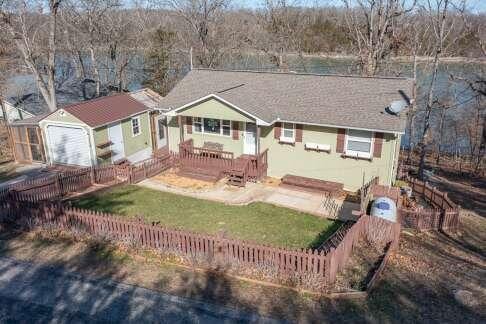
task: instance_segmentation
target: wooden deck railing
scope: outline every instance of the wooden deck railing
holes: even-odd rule
[[[179,149],[179,163],[184,167],[199,168],[203,169],[206,168],[216,170],[220,170],[221,172],[225,172],[234,166],[234,153],[225,151],[214,150],[193,146],[193,140],[191,139],[180,144]]]
[[[268,162],[267,158],[268,154],[268,149],[256,156],[244,155],[250,161],[248,166],[235,163],[236,159],[233,152],[216,150],[199,147],[194,147],[192,138],[179,144],[179,153],[178,157],[180,165],[184,167],[218,170],[223,173],[227,173],[232,169],[239,167],[245,167],[246,176],[249,181],[257,181],[263,178],[266,174],[268,166]]]
[[[267,149],[263,151],[263,152],[256,156],[251,158],[250,160],[249,171],[248,169],[249,174],[248,175],[249,181],[256,181],[260,180],[266,176],[268,167],[268,149]]]

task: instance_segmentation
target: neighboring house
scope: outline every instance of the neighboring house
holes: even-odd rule
[[[50,114],[39,123],[43,134],[49,163],[86,166],[109,163],[115,163],[125,160],[136,162],[149,158],[152,153],[152,145],[149,113],[151,109],[133,98],[127,93],[99,98],[64,107]]]
[[[168,110],[169,150],[178,152],[180,143],[191,138],[195,147],[216,147],[232,153],[237,157],[244,154],[257,155],[266,150],[268,161],[267,175],[280,178],[287,174],[308,177],[342,183],[346,189],[355,191],[366,181],[377,175],[383,184],[391,184],[396,177],[400,140],[405,128],[405,118],[385,111],[393,101],[402,100],[412,93],[413,80],[404,78],[370,77],[237,71],[199,70],[191,70],[161,102],[160,108]]]
[[[3,100],[3,110],[1,115],[0,113],[0,119],[3,119],[10,123],[14,121],[21,120],[29,118],[34,117],[34,114],[31,113],[19,107],[18,107],[13,103],[7,100]]]
[[[10,95],[3,102],[6,108],[6,114],[10,123],[14,121],[22,120],[41,115],[49,111],[45,101],[40,94],[31,89],[27,89],[31,91],[20,94],[15,93],[11,88]],[[74,93],[59,90],[56,94],[58,105],[61,107],[82,101],[82,97]],[[3,118],[3,115],[0,118]]]

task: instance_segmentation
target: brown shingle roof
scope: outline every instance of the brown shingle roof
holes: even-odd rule
[[[117,95],[103,97],[75,104],[63,107],[63,109],[93,128],[98,127],[136,115],[151,109],[133,98],[128,94],[119,94]]]
[[[382,130],[392,132],[402,132],[405,128],[405,118],[385,113],[385,108],[389,106],[392,101],[402,99],[401,90],[411,98],[413,79],[401,78],[371,77],[286,73],[239,71],[200,70],[191,70],[161,102],[161,109],[175,109],[209,95],[213,94],[268,123],[278,120],[355,128]]]

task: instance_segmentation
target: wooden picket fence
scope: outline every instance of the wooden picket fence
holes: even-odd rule
[[[130,183],[137,183],[143,180],[153,176],[168,169],[173,166],[174,162],[174,158],[170,155],[166,155],[162,157],[156,157],[148,159],[127,167],[128,169],[128,177]]]
[[[169,156],[152,158],[130,166],[124,166],[112,165],[91,167],[49,175],[45,177],[23,181],[0,189],[0,202],[9,200],[34,202],[61,199],[72,193],[81,192],[96,184],[103,184],[136,183],[155,175],[171,167],[174,162],[172,157],[168,155]]]
[[[372,196],[371,195],[372,191],[371,191],[373,186],[378,184],[379,182],[379,177],[374,177],[366,183],[359,189],[360,199],[360,210],[362,214],[366,214],[367,210],[367,207],[370,201]]]
[[[329,272],[329,278],[330,282],[334,283],[338,272],[344,269],[349,259],[354,248],[359,242],[363,238],[374,244],[385,246],[386,244],[390,244],[392,249],[396,249],[398,245],[401,228],[401,224],[392,222],[377,217],[366,215],[362,215],[357,221],[347,232],[337,247],[331,247],[328,255],[331,260]]]
[[[431,186],[427,183],[419,180],[408,175],[406,175],[403,179],[408,182],[412,189],[414,193],[419,194],[430,204],[437,208],[444,209],[456,209],[459,207],[448,197],[447,193],[442,192],[435,188]]]
[[[420,231],[433,230],[457,230],[460,225],[459,217],[460,211],[460,207],[453,202],[446,193],[440,191],[427,183],[406,175],[403,179],[407,181],[412,188],[413,193],[423,198],[428,203],[434,207],[417,210],[411,210],[403,208],[399,208],[398,212],[400,221],[404,227],[413,228]]]
[[[12,201],[0,204],[0,221],[27,224],[32,227],[45,226],[95,235],[100,235],[115,241],[136,243],[140,246],[193,259],[197,257],[220,264],[238,267],[243,266],[262,268],[289,275],[300,276],[312,275],[322,278],[329,287],[335,282],[337,273],[344,268],[351,254],[353,248],[361,238],[365,237],[372,242],[380,243],[391,243],[394,247],[398,242],[401,225],[374,217],[365,215],[350,227],[340,242],[328,251],[306,249],[294,250],[261,245],[227,238],[171,229],[155,225],[151,225],[109,214],[67,207],[63,206],[59,203],[35,203]]]

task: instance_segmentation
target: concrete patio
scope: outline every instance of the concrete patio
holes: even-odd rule
[[[349,202],[337,199],[333,199],[336,204],[341,207],[339,213],[335,216],[327,209],[323,203],[326,198],[325,194],[295,190],[276,186],[271,186],[260,183],[247,183],[246,187],[242,188],[227,185],[222,182],[216,184],[213,188],[201,190],[186,189],[168,185],[154,178],[150,178],[139,183],[138,185],[148,188],[197,198],[221,202],[226,204],[235,205],[246,205],[255,202],[264,202],[288,208],[322,217],[343,220],[355,220],[356,216],[352,215],[351,210],[359,210],[359,204]]]

